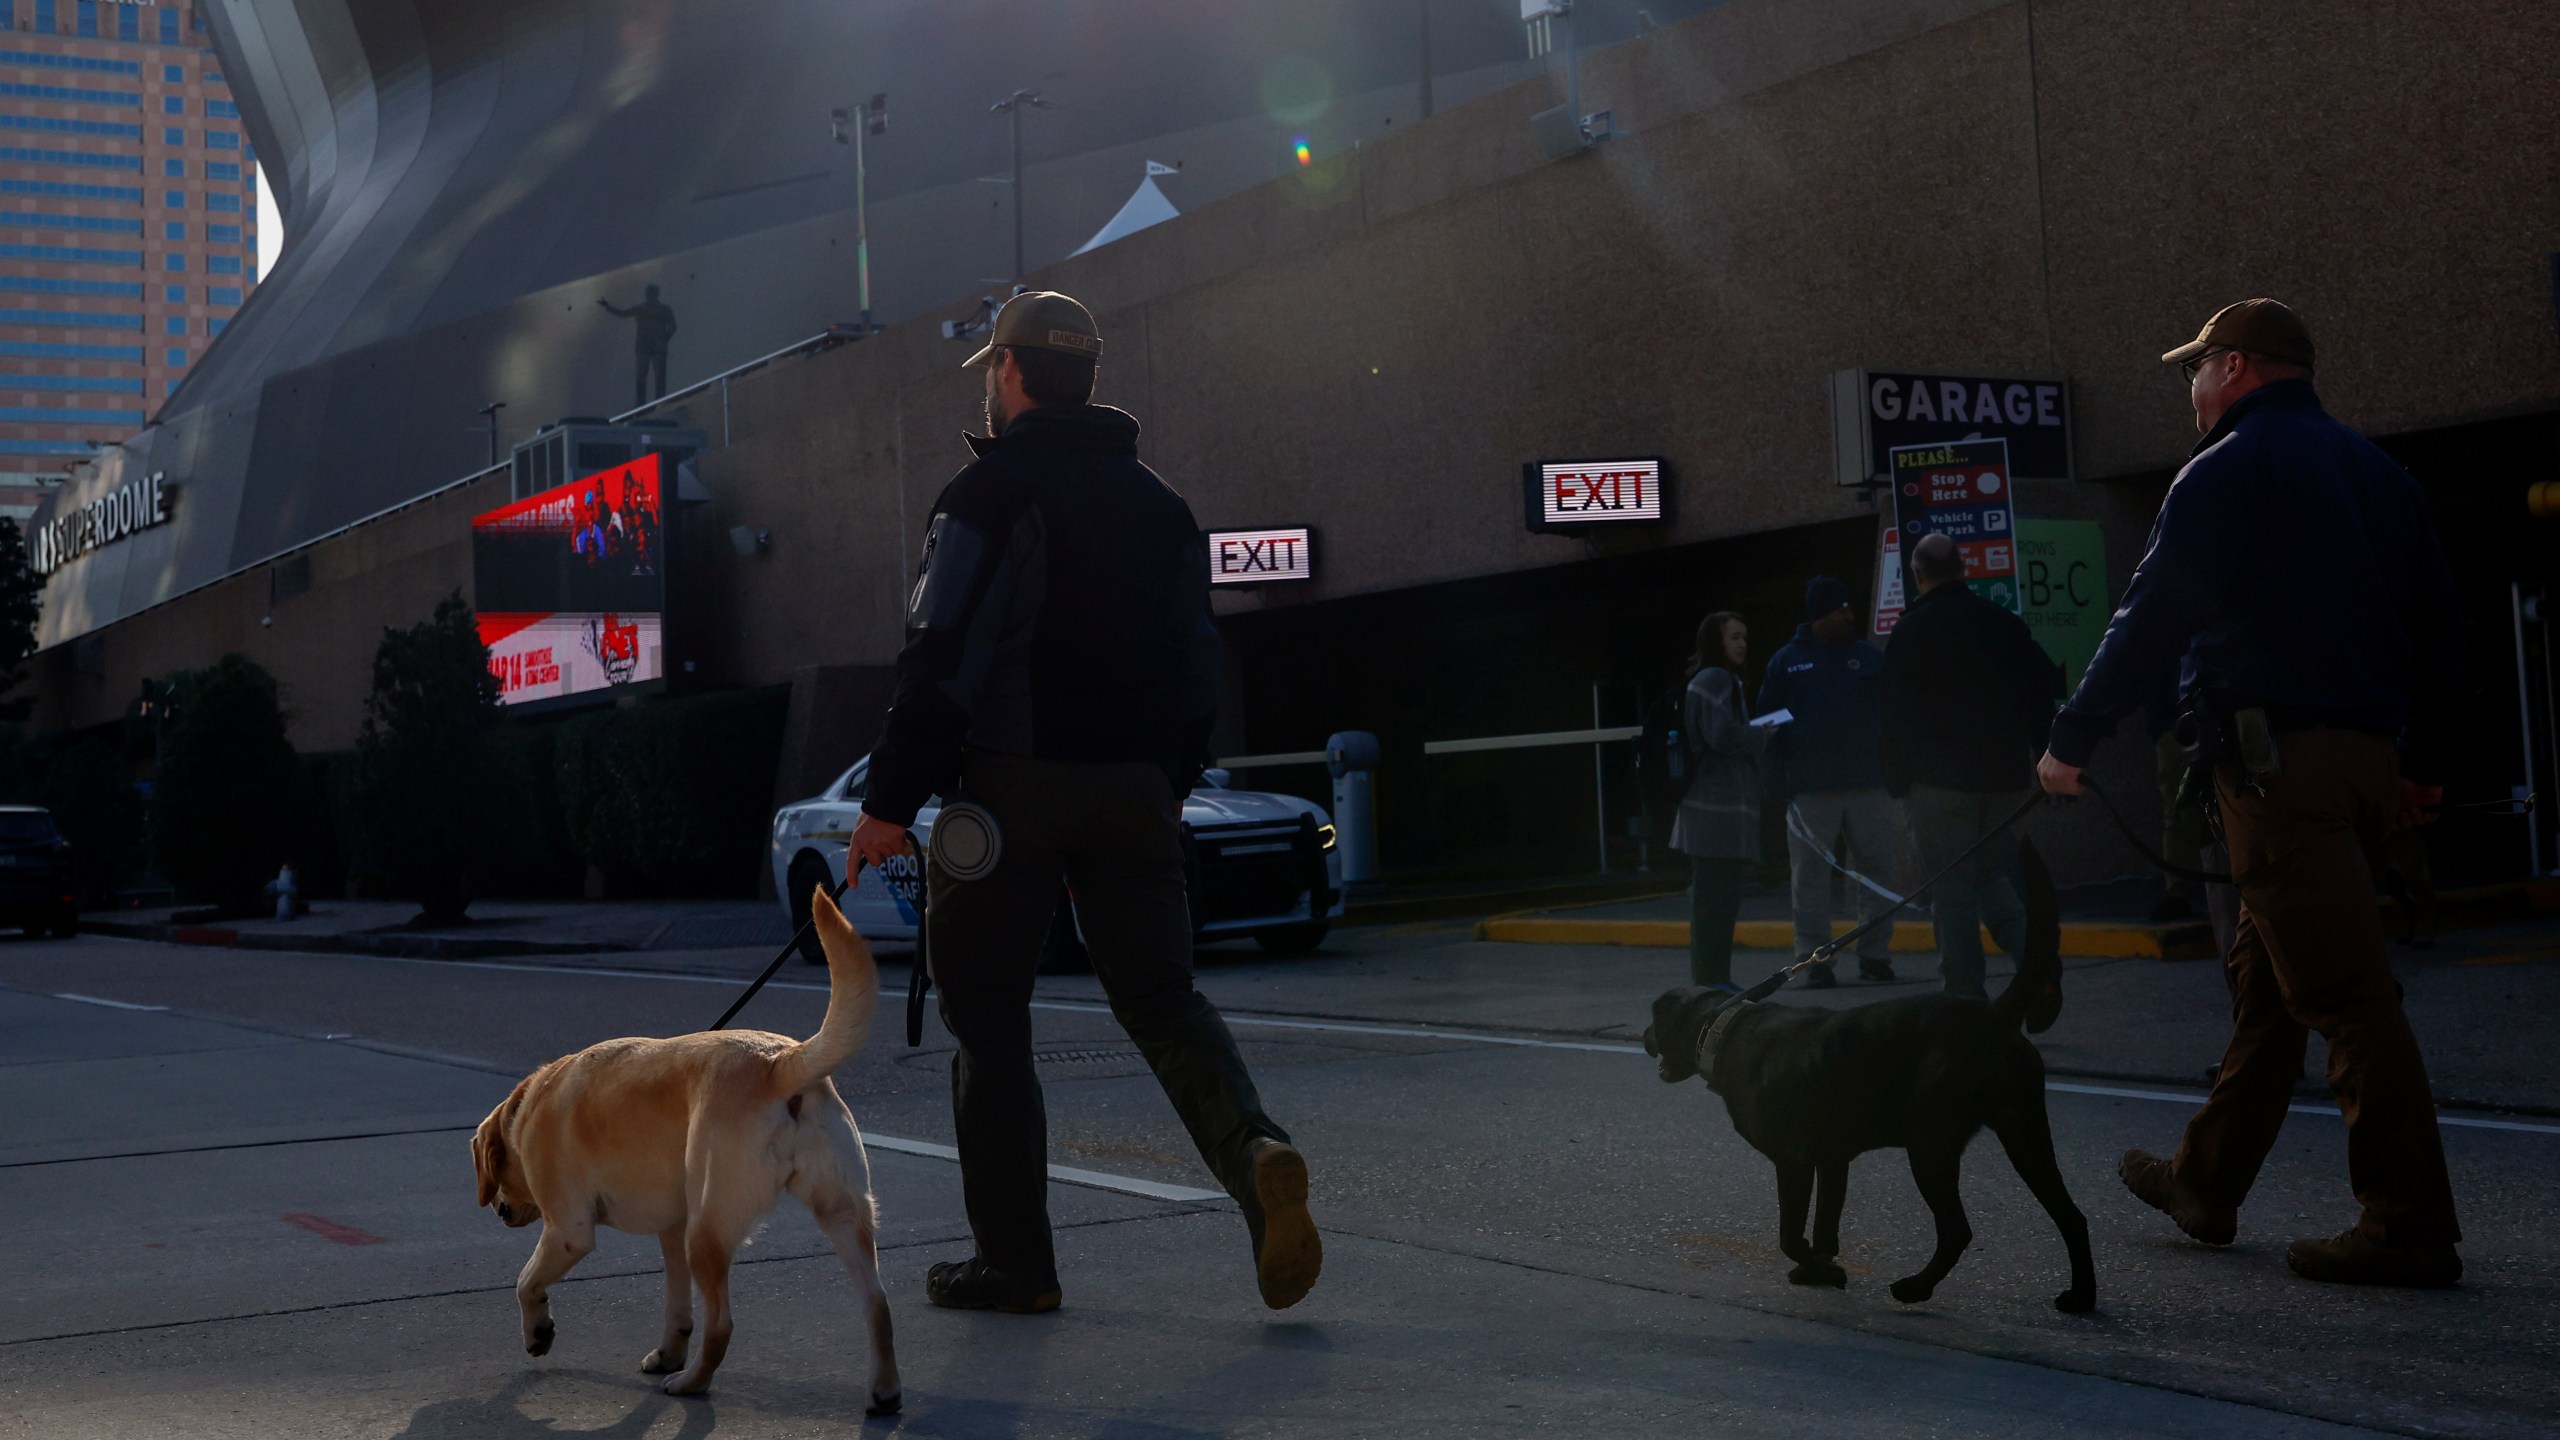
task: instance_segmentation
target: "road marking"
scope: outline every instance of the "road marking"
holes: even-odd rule
[[[165,1013],[169,1007],[161,1005],[140,1004],[73,993],[63,992],[53,994],[51,998],[78,1003],[130,1011]]]
[[[1447,1030],[1273,1018],[1223,1012],[1228,1025],[1462,1042],[1486,1045],[1592,1053],[1644,1055],[1641,1045],[1563,1041]],[[302,951],[307,957],[380,963],[679,982],[737,988],[742,982],[736,977],[619,968],[432,959]],[[2069,1093],[2197,1105],[2207,1098],[2198,1092],[2135,1090],[2048,1081],[2048,1089]],[[2451,1114],[2439,1111],[2440,1125],[2517,1133],[2560,1135],[2560,1125]],[[1109,1015],[1108,1006],[1085,1003],[1034,1000],[1030,1008],[1072,1013]],[[775,980],[765,988],[827,994],[826,984]],[[132,1009],[165,1010],[165,1006],[145,1006],[66,995],[57,997]],[[2292,1105],[2293,1112],[2336,1116],[2342,1113],[2336,1107]],[[1064,1167],[1051,1167],[1054,1176]]]
[[[1157,1200],[1192,1203],[1230,1201],[1224,1192],[1171,1185],[1135,1178],[1051,1164],[1047,1168],[1050,1180]],[[864,1132],[863,1141],[868,1148],[957,1162],[960,1153],[952,1146]]]
[[[311,1232],[333,1243],[351,1246],[359,1246],[389,1243],[386,1239],[354,1227],[307,1212],[287,1212],[280,1217],[285,1222]]]

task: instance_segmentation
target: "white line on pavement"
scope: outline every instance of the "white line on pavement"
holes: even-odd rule
[[[61,1000],[129,1011],[167,1012],[168,1006],[133,1003],[67,992],[56,992],[51,997]]]
[[[1594,1053],[1643,1055],[1641,1046],[1595,1042],[1576,1042],[1443,1030],[1249,1016],[1228,1012],[1224,1017],[1229,1025],[1401,1038],[1444,1040],[1488,1045]],[[328,958],[397,964],[665,981],[736,987],[737,978],[628,968],[423,959],[333,953]],[[2097,1086],[2049,1080],[2047,1089],[2072,1094],[2196,1105],[2207,1097],[2201,1093]],[[2517,1133],[2560,1135],[2560,1125],[2438,1112],[2440,1125]],[[1100,1004],[1034,1000],[1031,1008],[1071,1013],[1109,1015],[1109,1007]],[[826,993],[825,984],[775,980],[765,988]],[[141,1006],[74,995],[56,997],[133,1009],[166,1010],[160,1006]],[[2337,1107],[2297,1104],[2288,1108],[2295,1113],[2340,1116]],[[1052,1167],[1053,1176],[1062,1174],[1062,1167]]]
[[[1230,1198],[1222,1192],[1166,1184],[1053,1164],[1047,1167],[1051,1180],[1159,1200],[1182,1202],[1228,1202]],[[955,1162],[960,1158],[956,1147],[865,1132],[863,1138],[866,1147]]]

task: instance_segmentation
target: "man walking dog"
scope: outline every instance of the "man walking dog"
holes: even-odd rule
[[[2423,1061],[2391,971],[2368,858],[2395,826],[2422,823],[2441,805],[2441,755],[2458,701],[2462,630],[2450,573],[2418,484],[2376,446],[2327,416],[2312,388],[2313,342],[2292,310],[2259,298],[2220,310],[2193,341],[2162,356],[2186,369],[2201,440],[2164,501],[2145,556],[2077,692],[2058,718],[2038,776],[2048,792],[2075,795],[2093,749],[2189,656],[2197,675],[2188,699],[2212,774],[2242,908],[2227,963],[2236,1023],[2219,1076],[2173,1161],[2130,1151],[2119,1171],[2132,1191],[2205,1244],[2224,1244],[2291,1103],[2311,1029],[2329,1040],[2328,1079],[2347,1121],[2350,1176],[2362,1221],[2336,1238],[2295,1241],[2288,1263],[2314,1281],[2449,1286],[2461,1276],[2454,1202]]]
[[[1217,637],[1209,614],[1206,543],[1185,502],[1137,459],[1138,422],[1090,400],[1103,343],[1086,307],[1061,293],[1027,292],[1006,303],[972,366],[986,369],[986,435],[965,437],[977,459],[947,485],[935,505],[908,611],[893,700],[851,850],[875,865],[900,852],[917,811],[934,795],[971,800],[995,817],[1001,849],[992,871],[964,880],[930,865],[929,943],[943,1018],[957,1041],[952,1096],[974,1258],[932,1266],[926,1295],[937,1306],[1029,1312],[1055,1309],[1061,1297],[1046,1203],[1046,1126],[1028,1015],[1036,963],[1065,885],[1114,1015],[1147,1059],[1209,1167],[1245,1213],[1266,1304],[1294,1305],[1318,1278],[1322,1245],[1306,1208],[1306,1164],[1267,1115],[1224,1020],[1193,985],[1180,805],[1204,764],[1217,695]]]

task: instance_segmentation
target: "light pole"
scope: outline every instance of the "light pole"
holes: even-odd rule
[[[858,115],[838,107],[831,112],[833,138],[840,144],[851,142],[855,151],[856,185],[858,305],[861,328],[867,334],[872,330],[872,307],[868,261],[866,136],[884,135],[886,128],[885,93],[876,93],[859,108]]]
[[[499,426],[497,412],[506,407],[507,402],[494,401],[482,407],[477,412],[487,420],[487,432],[489,447],[489,465],[494,468],[499,462]]]
[[[1024,107],[1051,108],[1037,90],[1021,89],[991,107],[990,113],[1005,113],[1009,116],[1011,145],[1011,176],[1014,240],[1013,279],[1019,284],[1025,273],[1022,142],[1021,113]]]

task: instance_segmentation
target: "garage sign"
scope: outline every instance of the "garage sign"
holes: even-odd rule
[[[1248,584],[1312,579],[1311,530],[1301,528],[1208,532],[1212,584]]]
[[[1524,518],[1529,529],[1538,532],[1573,529],[1595,525],[1658,522],[1665,518],[1665,465],[1659,456],[1612,460],[1532,462],[1524,467]]]
[[[1831,376],[1831,411],[1834,431],[1835,483],[1846,486],[1890,483],[1890,452],[1895,448],[1969,440],[2007,440],[2014,478],[2067,481],[2072,478],[2070,409],[2067,383],[2055,378],[1976,376],[1849,370]]]

